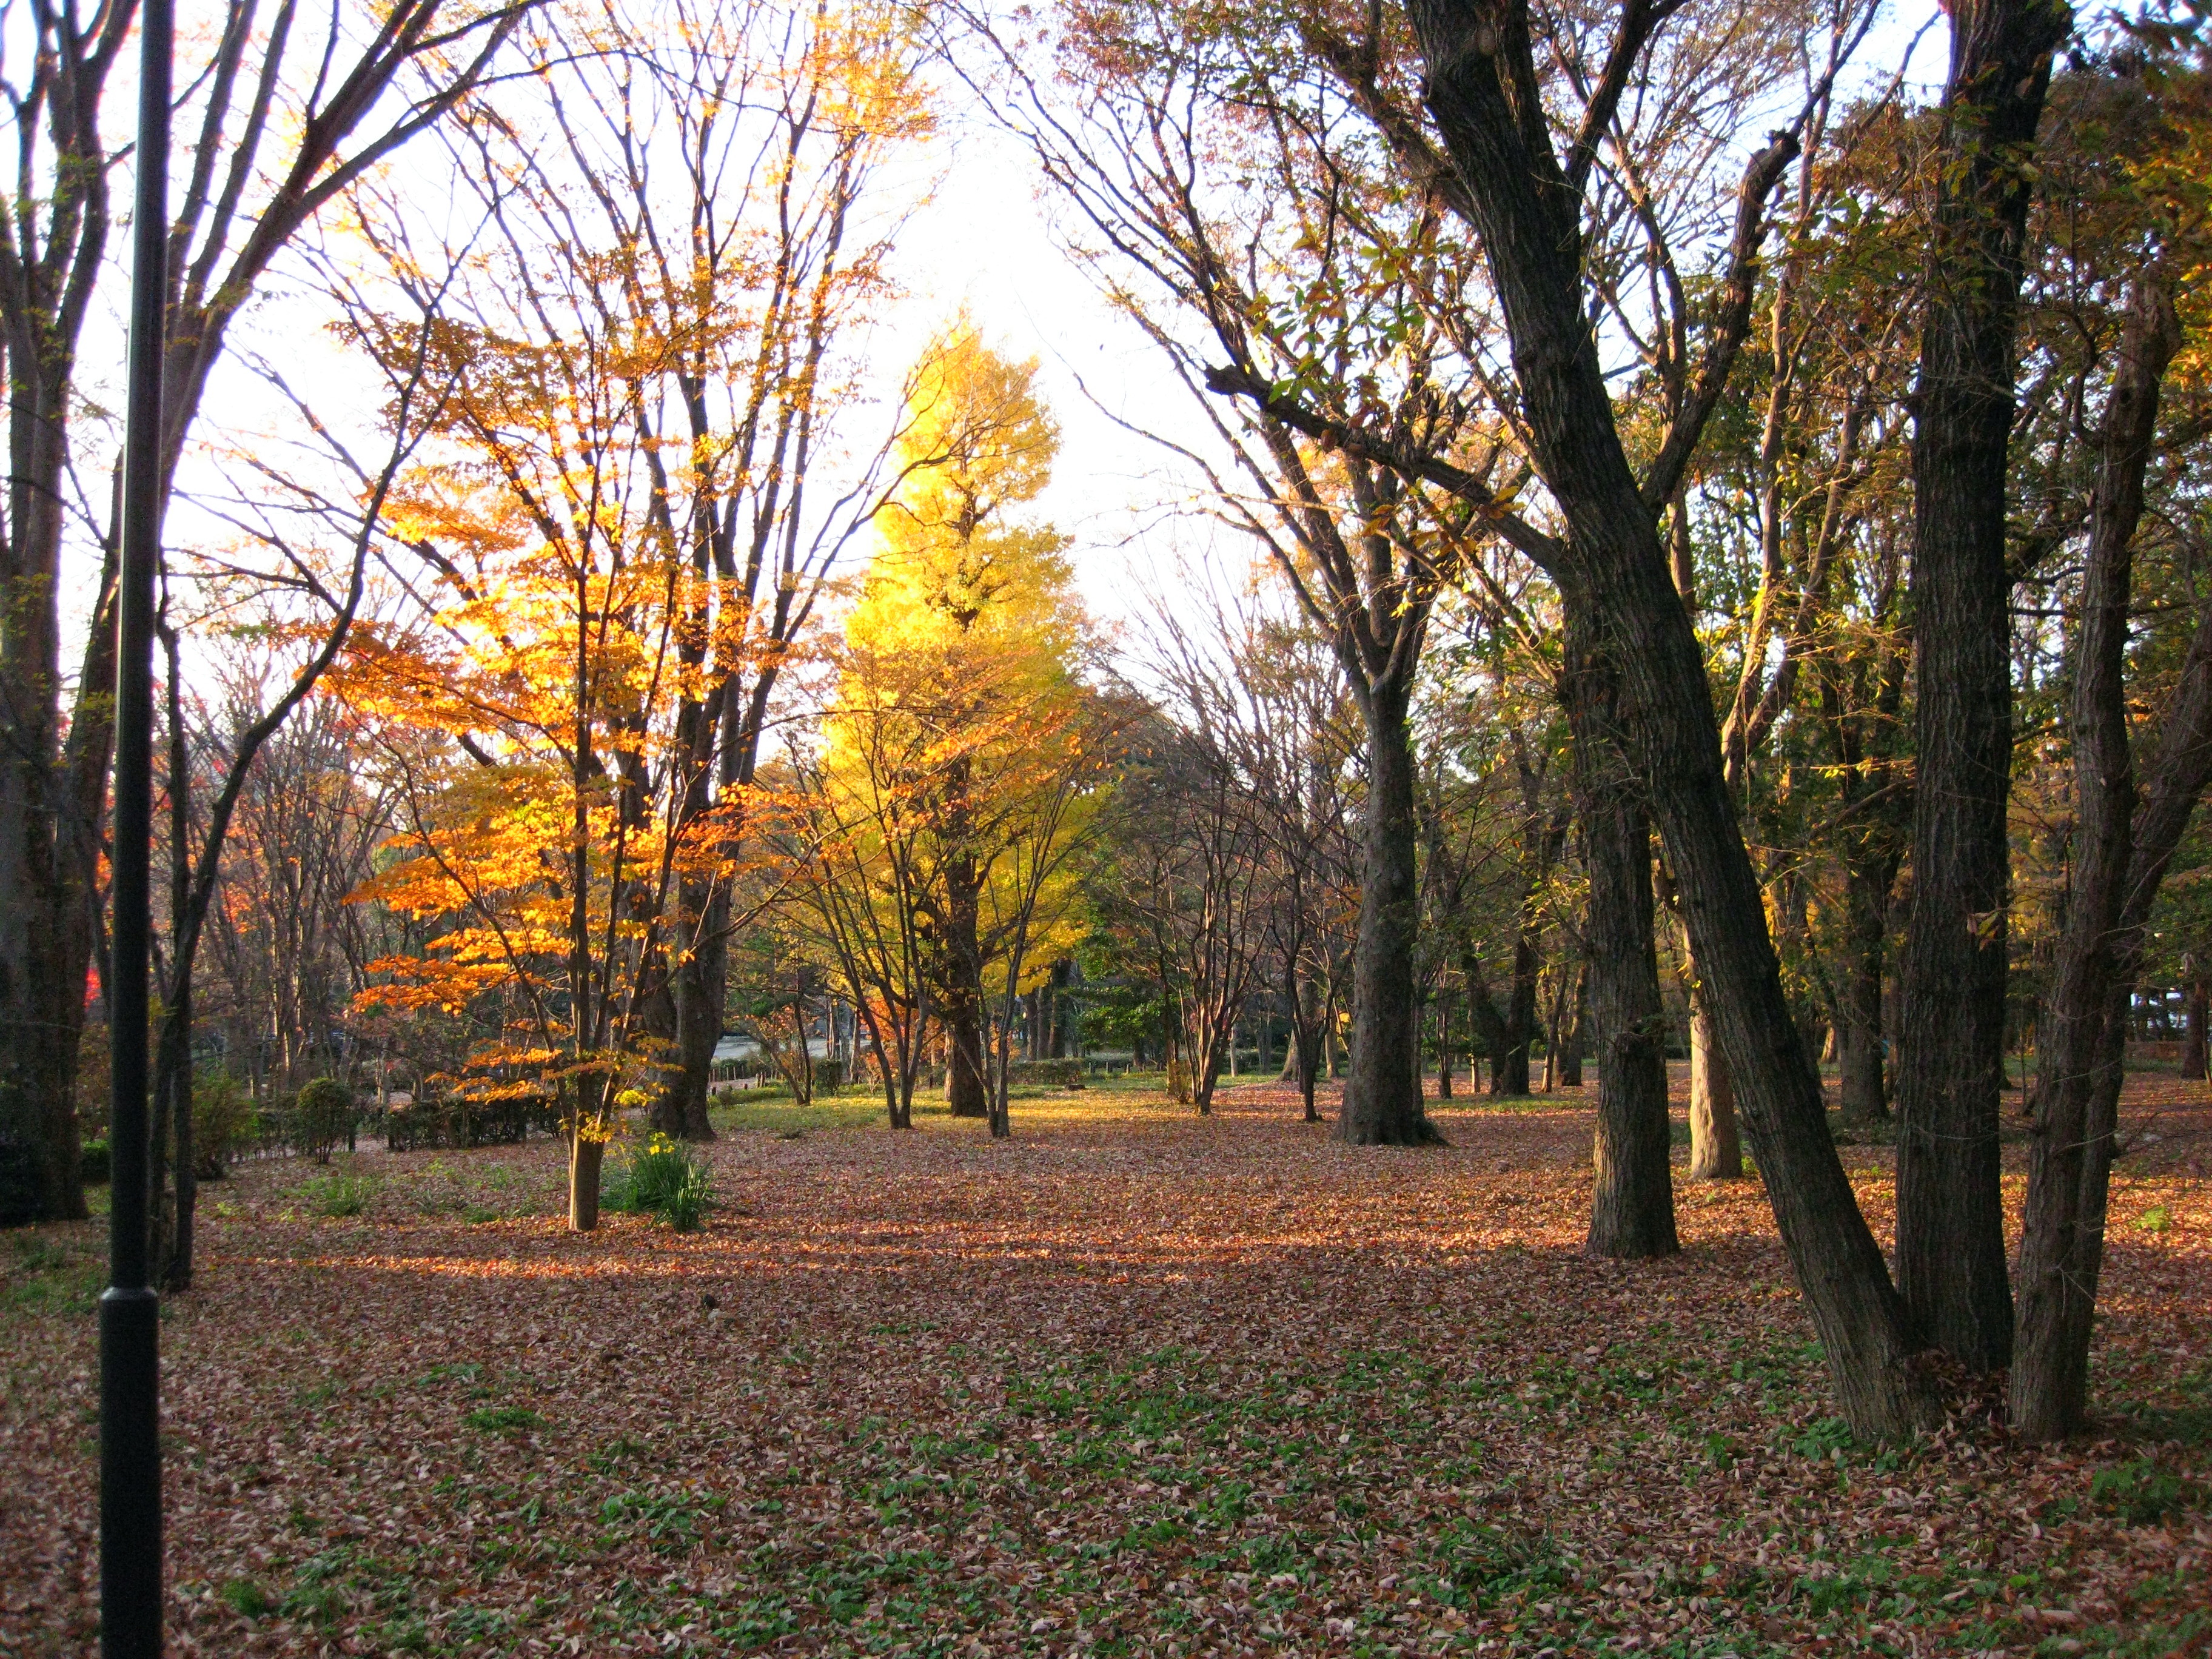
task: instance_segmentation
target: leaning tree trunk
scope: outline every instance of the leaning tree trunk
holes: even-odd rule
[[[1365,814],[1365,857],[1353,971],[1353,1037],[1335,1138],[1350,1145],[1440,1145],[1443,1138],[1425,1113],[1418,1071],[1418,1018],[1413,961],[1419,904],[1413,762],[1407,721],[1408,692],[1384,684],[1364,695],[1370,763]]]
[[[1551,149],[1525,9],[1415,0],[1407,7],[1427,70],[1426,96],[1480,235],[1509,340],[1532,457],[1564,520],[1565,538],[1547,546],[1565,606],[1606,639],[1619,673],[1624,731],[1680,886],[1686,924],[1713,1000],[1720,1042],[1738,1088],[1740,1108],[1844,1413],[1856,1433],[1873,1439],[1907,1434],[1932,1419],[1938,1407],[1930,1382],[1913,1363],[1915,1335],[1829,1135],[1821,1091],[1785,999],[1758,881],[1728,791],[1705,658],[1673,583],[1655,515],[1672,486],[1656,477],[1651,501],[1628,466],[1587,313],[1580,249],[1581,194]]]
[[[2101,469],[2092,506],[2090,548],[2084,574],[2071,714],[2076,820],[2066,917],[2043,1011],[2033,1142],[2021,1258],[2021,1329],[2011,1381],[2013,1423],[2029,1439],[2054,1439],[2081,1429],[2086,1414],[2087,1358],[2101,1261],[2128,1012],[2152,900],[2212,770],[2212,614],[2198,625],[2161,740],[2148,807],[2137,826],[2126,676],[2133,537],[2142,512],[2143,477],[2155,434],[2160,381],[2179,343],[2179,328],[2164,293],[2146,282],[2135,293],[2106,415]]]
[[[1588,887],[1584,991],[1596,1035],[1598,1099],[1593,1158],[1596,1183],[1586,1249],[1592,1255],[1631,1259],[1672,1255],[1680,1249],[1672,1200],[1668,1088],[1663,1046],[1664,1018],[1657,974],[1649,827],[1627,763],[1613,738],[1619,713],[1613,667],[1590,645],[1580,623],[1571,627],[1565,696],[1574,743],[1573,769]],[[1574,1048],[1579,1073],[1579,1006]]]
[[[1902,972],[1903,1017],[1897,1084],[1898,1281],[1921,1337],[1977,1373],[2002,1370],[2012,1358],[2014,1314],[2007,1274],[1999,1155],[2008,933],[2009,849],[2006,810],[2012,757],[2010,580],[2006,564],[2007,481],[2016,364],[2015,320],[2033,147],[2055,51],[2070,27],[2069,9],[2051,0],[1984,0],[1956,8],[1915,407],[1912,592],[1917,672],[1912,885]]]

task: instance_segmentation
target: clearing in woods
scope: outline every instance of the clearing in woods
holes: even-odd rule
[[[1679,1188],[1682,1256],[1645,1266],[1583,1258],[1591,1115],[1578,1097],[1440,1104],[1448,1150],[1340,1149],[1273,1086],[1227,1091],[1211,1121],[1129,1090],[1019,1103],[1011,1145],[937,1115],[896,1136],[857,1097],[815,1109],[751,1106],[710,1150],[717,1200],[700,1232],[617,1213],[593,1237],[563,1231],[558,1145],[252,1164],[205,1193],[201,1287],[167,1310],[165,1382],[173,1650],[179,1653],[1657,1654],[2205,1652],[2212,1640],[2212,1117],[2203,1086],[2155,1074],[2130,1084],[2095,1379],[2102,1437],[2059,1451],[2021,1449],[1971,1403],[1931,1442],[1899,1452],[1855,1448],[1829,1412],[1820,1365],[1757,1182]],[[0,1653],[81,1653],[93,1633],[96,1224],[29,1231],[3,1242],[6,1486],[0,1494]],[[1876,1227],[1888,1227],[1888,1152],[1844,1150]]]

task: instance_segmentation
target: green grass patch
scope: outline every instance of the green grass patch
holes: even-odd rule
[[[300,1194],[313,1212],[329,1218],[353,1218],[363,1214],[375,1197],[380,1183],[373,1176],[336,1171],[305,1182]]]
[[[478,1432],[514,1436],[533,1431],[546,1425],[544,1419],[530,1408],[516,1406],[477,1407],[465,1413],[463,1420],[467,1427]]]

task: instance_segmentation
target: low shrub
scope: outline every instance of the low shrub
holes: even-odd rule
[[[80,1151],[80,1169],[82,1179],[86,1185],[106,1185],[111,1179],[112,1160],[109,1143],[104,1138],[86,1142]]]
[[[526,1096],[483,1101],[455,1095],[442,1100],[427,1100],[418,1096],[409,1106],[393,1108],[385,1116],[384,1129],[387,1148],[393,1152],[437,1149],[459,1149],[523,1143],[532,1128],[553,1132],[558,1125],[557,1103],[549,1097]]]
[[[1044,1085],[1079,1090],[1085,1086],[1082,1060],[1072,1058],[1054,1059],[1011,1060],[1008,1070],[1009,1082],[1013,1085]]]
[[[198,1179],[208,1182],[225,1178],[234,1158],[255,1142],[258,1130],[258,1116],[250,1091],[242,1082],[223,1071],[198,1073],[193,1081],[193,1139],[195,1173]]]
[[[602,1201],[607,1208],[630,1212],[659,1213],[680,1231],[696,1230],[711,1196],[711,1170],[691,1148],[656,1133],[630,1154],[625,1167],[614,1176]]]
[[[374,1195],[377,1183],[371,1176],[334,1173],[307,1182],[304,1191],[312,1206],[321,1215],[336,1218],[355,1217],[362,1214]]]
[[[325,1161],[342,1141],[350,1146],[354,1138],[356,1106],[351,1091],[337,1079],[326,1077],[312,1079],[301,1088],[289,1118],[288,1138],[295,1150]]]

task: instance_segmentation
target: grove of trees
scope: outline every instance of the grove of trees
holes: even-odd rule
[[[2082,1427],[2120,1091],[2130,1047],[2186,1020],[2185,1070],[2202,1077],[2212,925],[2197,900],[2212,747],[2205,266],[2212,75],[2193,9],[2076,15],[2059,0],[1961,0],[1923,41],[1863,0],[1231,8],[1176,0],[1063,7],[411,0],[327,22],[234,0],[188,50],[170,306],[157,1152],[162,1271],[188,1285],[197,1181],[227,1153],[203,1118],[218,1077],[276,1116],[319,1078],[379,1109],[394,1094],[514,1109],[564,1139],[573,1228],[597,1225],[605,1150],[632,1126],[707,1140],[718,1044],[775,1014],[808,1066],[816,1021],[902,1130],[931,1091],[1000,1139],[1018,1131],[1017,1085],[1101,1050],[1159,1064],[1175,1101],[1205,1114],[1248,1065],[1290,1081],[1347,1148],[1437,1146],[1438,1097],[1583,1087],[1595,1109],[1589,1251],[1631,1261],[1675,1254],[1678,1180],[1762,1180],[1845,1419],[1875,1441],[1934,1425],[1954,1377],[2006,1374],[2015,1427],[2051,1439]],[[95,349],[121,147],[109,78],[133,9],[33,12],[9,100],[20,163],[0,252],[10,468],[0,605],[0,1219],[82,1217],[81,1148],[100,1129],[99,1000],[115,540]],[[1049,361],[1015,345],[1014,319],[922,307],[901,252],[949,111],[987,122],[1150,370],[1146,406],[1119,416],[1156,453],[1155,588],[1108,617],[1068,500],[1098,483]],[[1886,1254],[1837,1153],[1839,1132],[1894,1140],[1896,1233]],[[2022,1109],[2032,1141],[2022,1230],[2008,1232],[1999,1146]],[[1687,1062],[1689,1161],[1672,1164],[1668,1058]]]

